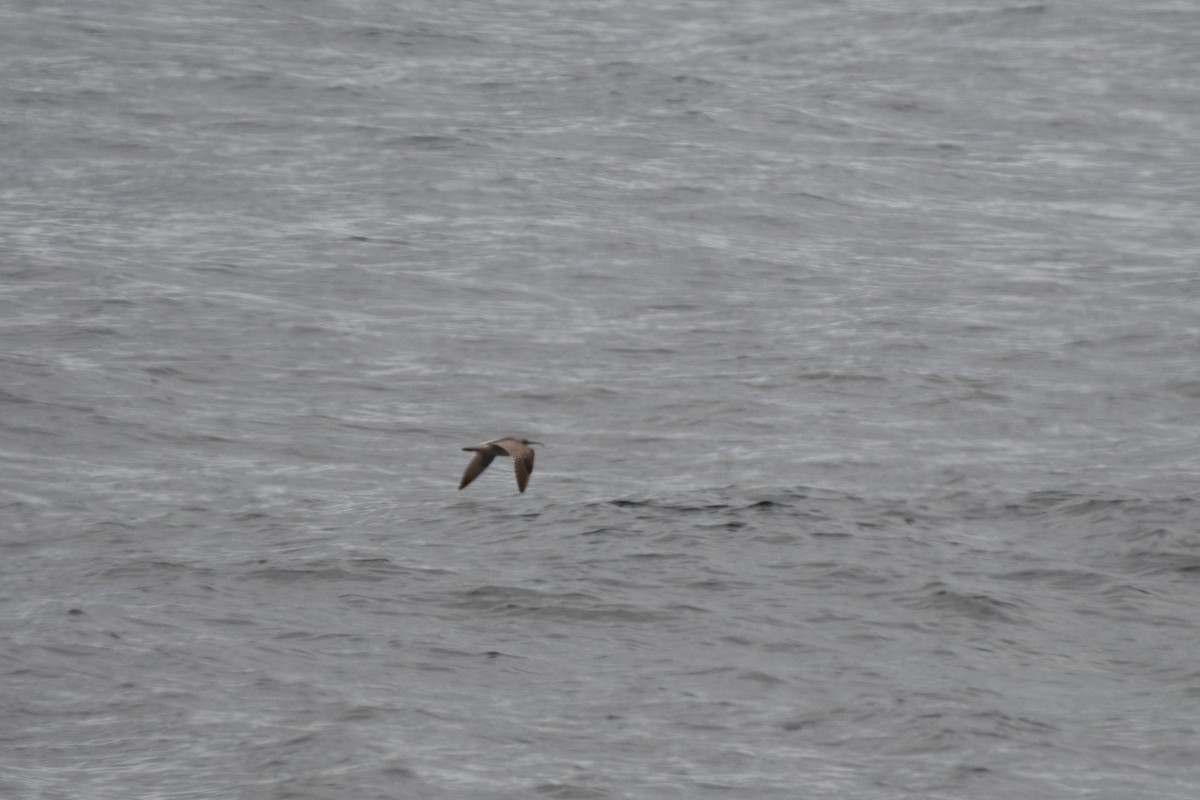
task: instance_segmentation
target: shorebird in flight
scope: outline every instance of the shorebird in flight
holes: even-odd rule
[[[473,451],[475,455],[464,472],[460,483],[459,490],[463,489],[479,476],[499,454],[512,456],[519,492],[524,493],[533,470],[535,453],[528,445],[543,443],[520,439],[505,437],[462,448],[465,451]]]

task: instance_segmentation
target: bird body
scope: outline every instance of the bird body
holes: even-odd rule
[[[505,437],[466,447],[462,450],[476,453],[463,474],[459,487],[460,491],[468,485],[491,464],[495,457],[502,455],[512,456],[519,492],[524,493],[533,469],[535,452],[528,445],[542,443],[509,437]]]

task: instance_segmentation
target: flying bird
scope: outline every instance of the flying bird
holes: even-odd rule
[[[533,444],[541,445],[543,443],[509,437],[504,437],[461,449],[476,453],[464,472],[460,483],[459,490],[463,489],[473,481],[491,464],[495,457],[502,455],[508,455],[512,457],[518,488],[522,494],[525,490],[533,470],[535,453],[529,446]]]

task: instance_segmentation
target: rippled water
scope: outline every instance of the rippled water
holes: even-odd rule
[[[1194,798],[1200,789],[1198,418],[1200,123],[1199,11],[1189,2],[514,3],[143,4],[14,4],[4,10],[0,215],[0,458],[1,793],[4,797],[771,798]],[[458,494],[465,445],[504,434],[544,441],[526,494],[500,462]]]

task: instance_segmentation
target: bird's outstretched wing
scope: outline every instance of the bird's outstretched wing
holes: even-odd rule
[[[481,452],[477,452],[464,471],[460,484],[459,490],[463,489],[475,479],[492,463],[494,456]]]
[[[512,439],[503,439],[495,442],[496,445],[512,456],[519,492],[523,493],[529,481],[534,465],[534,459],[535,455],[533,450],[519,441]]]

